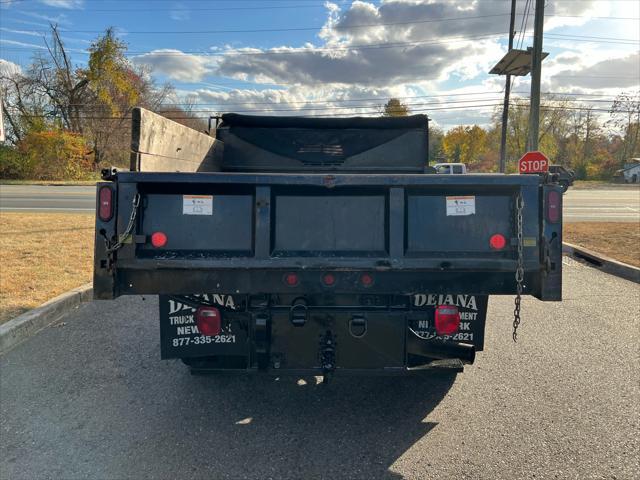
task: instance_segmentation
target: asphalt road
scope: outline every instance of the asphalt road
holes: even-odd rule
[[[581,190],[571,189],[564,197],[564,221],[569,222],[602,221],[625,222],[640,222],[640,189],[636,188],[613,187],[604,189],[589,189]],[[0,211],[60,211],[84,213],[93,212],[95,208],[95,186],[48,186],[26,185],[0,185]]]
[[[517,346],[511,342],[512,297],[491,298],[485,352],[454,381],[451,377],[389,378],[337,378],[329,385],[299,384],[295,378],[191,376],[179,361],[160,361],[156,298],[133,297],[86,304],[66,316],[57,326],[47,328],[0,358],[0,479],[75,479],[272,478],[507,479],[524,478],[637,479],[640,457],[640,287],[565,258],[564,302],[547,304],[528,297],[523,302],[523,321]]]
[[[0,185],[0,211],[24,211],[47,212],[69,212],[86,213],[95,212],[95,186],[58,186],[36,185]]]

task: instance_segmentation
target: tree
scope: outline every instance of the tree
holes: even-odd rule
[[[394,117],[409,116],[409,109],[407,105],[403,103],[397,98],[391,98],[383,107],[382,115],[386,117]]]
[[[630,158],[640,156],[640,90],[634,94],[625,92],[616,97],[609,113],[611,118],[606,124],[618,133],[622,133],[622,144],[617,154],[618,162],[620,166],[624,165]]]
[[[101,163],[107,159],[116,164],[126,163],[129,156],[130,128],[130,116],[132,110],[136,105],[156,110],[172,90],[167,86],[157,90],[150,78],[144,70],[135,68],[125,56],[127,45],[116,37],[111,27],[89,47],[90,55],[87,68],[79,71],[79,75],[87,80],[89,93],[85,110],[86,135],[92,145],[96,164]]]
[[[116,38],[113,29],[109,29],[92,44],[87,68],[79,68],[74,66],[55,25],[51,25],[51,37],[45,40],[46,50],[35,55],[29,68],[24,72],[5,72],[0,75],[0,86],[7,92],[1,103],[6,113],[10,144],[16,145],[33,132],[44,132],[72,133],[82,135],[94,159],[93,169],[97,169],[100,164],[128,165],[130,134],[130,118],[132,108],[137,105],[156,111],[173,91],[169,85],[157,88],[146,71],[133,66],[126,58],[126,44]]]
[[[473,126],[458,126],[448,131],[443,140],[443,150],[448,159],[452,162],[458,162],[468,164],[477,164],[486,152],[487,132],[479,126],[475,125]]]
[[[428,152],[429,162],[438,162],[442,158],[444,154],[442,145],[444,137],[444,133],[441,128],[434,126],[430,126],[428,134],[428,146],[429,154]]]

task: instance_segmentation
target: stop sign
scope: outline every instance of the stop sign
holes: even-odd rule
[[[528,152],[521,157],[519,161],[519,173],[543,173],[548,171],[549,164],[549,160],[542,152],[538,151],[532,151]]]

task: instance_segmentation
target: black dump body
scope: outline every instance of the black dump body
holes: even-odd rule
[[[407,372],[444,358],[473,360],[473,350],[482,350],[487,295],[517,293],[516,271],[520,257],[524,271],[523,293],[547,301],[561,300],[561,188],[536,175],[435,175],[423,173],[427,150],[427,119],[421,115],[402,119],[301,119],[224,115],[217,132],[225,171],[205,173],[119,173],[97,187],[110,189],[114,196],[113,217],[96,220],[94,297],[108,300],[122,295],[160,294],[162,356],[188,358],[192,366],[206,360],[210,368],[249,371],[273,369],[310,372],[357,371]],[[463,321],[457,334],[434,340],[434,309],[439,305],[457,305]],[[226,323],[220,336],[204,337],[195,326],[195,314],[204,305],[216,305]],[[153,234],[161,232],[166,241],[162,245],[152,244]],[[503,237],[503,245],[496,249],[491,240],[496,235]],[[522,257],[517,253],[521,233]],[[525,206],[517,209],[519,197]]]
[[[373,173],[389,172],[402,173],[423,173],[428,157],[428,118],[424,115],[381,118],[311,118],[289,117],[263,117],[234,114],[225,114],[216,132],[216,138],[222,142],[223,146],[221,167],[223,171],[252,172],[316,172],[331,171]]]

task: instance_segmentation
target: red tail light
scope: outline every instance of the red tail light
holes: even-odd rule
[[[113,191],[109,186],[104,186],[99,189],[98,199],[99,203],[98,208],[98,215],[101,220],[106,222],[112,219],[113,213]]]
[[[360,280],[361,284],[365,287],[369,287],[374,284],[374,279],[372,275],[371,275],[367,273],[361,275]]]
[[[558,223],[560,219],[561,215],[561,201],[562,197],[560,193],[556,191],[549,191],[547,195],[546,209],[546,213],[547,219],[550,223]]]
[[[289,273],[284,276],[284,283],[288,286],[293,287],[299,284],[299,278],[297,274],[295,273]]]
[[[451,335],[457,332],[460,324],[460,316],[458,308],[456,306],[446,305],[439,305],[435,311],[435,328],[438,335]]]
[[[499,250],[503,249],[506,245],[506,238],[501,234],[495,234],[490,237],[489,244],[490,242],[490,247],[495,250]]]
[[[325,286],[332,286],[335,284],[336,280],[335,276],[333,274],[329,273],[323,275],[322,280]]]
[[[160,248],[164,247],[167,243],[168,239],[166,234],[162,232],[154,232],[151,236],[151,242],[152,246],[156,248]]]
[[[214,307],[204,306],[198,308],[196,312],[196,324],[200,333],[206,336],[216,336],[220,334],[221,330],[221,316],[219,310]]]

